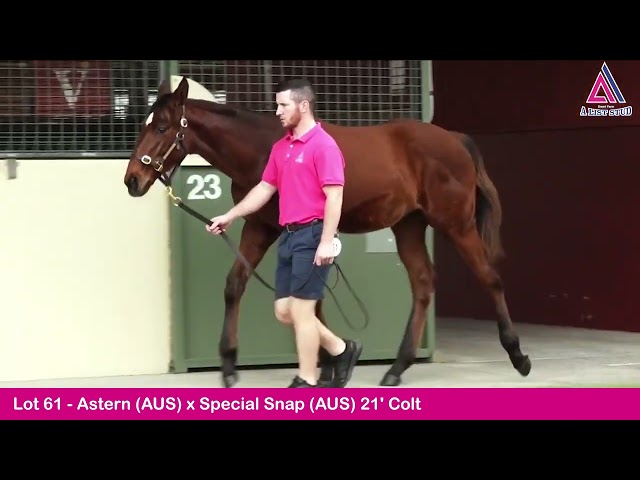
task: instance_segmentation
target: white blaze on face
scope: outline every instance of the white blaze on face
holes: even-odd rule
[[[145,123],[147,125],[148,125],[152,122],[153,118],[153,111],[148,117]]]

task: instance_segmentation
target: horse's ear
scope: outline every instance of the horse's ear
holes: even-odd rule
[[[165,80],[163,80],[160,84],[158,88],[158,97],[171,93],[169,81]]]
[[[183,77],[180,83],[174,92],[174,96],[175,96],[177,100],[179,105],[183,105],[188,96],[189,86],[187,78]]]

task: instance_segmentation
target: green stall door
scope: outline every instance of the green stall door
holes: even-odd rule
[[[206,233],[204,224],[178,208],[172,206],[170,214],[172,309],[172,372],[186,372],[191,368],[220,367],[218,348],[224,317],[224,290],[227,274],[236,257],[223,239]],[[363,360],[385,360],[395,358],[411,308],[411,298],[408,278],[395,251],[395,241],[388,230],[366,235],[341,235],[343,249],[338,261],[356,293],[362,300],[370,313],[370,324],[362,331],[364,316],[342,278],[338,278],[334,293],[355,330],[349,327],[341,316],[331,295],[327,293],[324,303],[324,309],[328,324],[337,334],[352,338],[359,337],[364,343]],[[292,331],[278,322],[273,314],[273,293],[251,276],[240,306],[238,364],[244,366],[297,363]],[[184,167],[176,173],[173,183],[174,193],[197,211],[209,218],[227,211],[232,205],[229,178],[210,167]],[[269,283],[273,285],[276,262],[276,247],[274,243],[256,270]],[[434,347],[434,310],[432,304],[419,358],[432,358]],[[228,231],[229,237],[238,245],[243,221],[239,219]],[[338,271],[333,269],[327,282],[330,287],[335,285]]]

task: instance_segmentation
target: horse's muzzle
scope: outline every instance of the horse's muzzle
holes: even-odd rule
[[[135,197],[140,196],[140,194],[138,188],[138,182],[136,177],[135,176],[131,176],[125,183],[127,187],[129,195]]]

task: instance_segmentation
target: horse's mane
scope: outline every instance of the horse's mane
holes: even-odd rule
[[[271,120],[270,115],[275,120],[275,115],[261,111],[253,110],[242,105],[224,104],[209,100],[188,98],[187,101],[205,110],[213,112],[224,116],[236,118],[254,123],[264,123],[265,120]],[[171,92],[158,97],[154,103],[150,107],[149,114],[166,106],[172,96]]]

